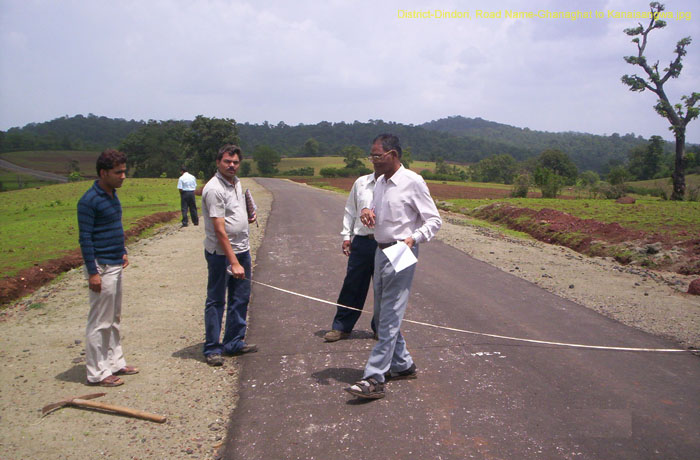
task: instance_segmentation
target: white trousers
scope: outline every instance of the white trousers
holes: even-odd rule
[[[122,294],[122,265],[104,265],[98,264],[98,271],[101,277],[101,292],[89,291],[90,310],[88,316],[86,332],[86,358],[87,378],[88,382],[99,382],[126,366],[120,341],[120,329]]]

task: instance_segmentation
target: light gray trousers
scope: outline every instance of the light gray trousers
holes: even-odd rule
[[[87,378],[88,382],[98,382],[111,375],[126,366],[120,341],[120,328],[122,297],[122,265],[108,265],[98,264],[98,271],[101,277],[101,292],[97,293],[89,289],[90,308],[86,330],[86,358]],[[87,270],[84,271],[87,277]]]
[[[377,248],[375,255],[374,288],[374,314],[377,319],[378,342],[373,349],[365,367],[363,379],[372,377],[379,382],[385,382],[384,374],[390,370],[397,372],[406,370],[414,363],[406,347],[406,343],[400,331],[401,324],[407,305],[416,264],[397,273],[386,256],[381,249]],[[418,245],[412,248],[414,255],[418,258]]]

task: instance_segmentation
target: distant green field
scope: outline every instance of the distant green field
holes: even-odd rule
[[[594,219],[601,222],[610,223],[616,222],[626,228],[648,232],[666,232],[678,236],[682,239],[697,238],[700,233],[700,202],[684,202],[664,201],[653,198],[638,198],[635,204],[629,205],[618,204],[613,200],[589,199],[564,200],[560,199],[508,198],[499,200],[479,199],[474,200],[462,199],[446,200],[457,209],[464,208],[470,210],[482,206],[502,202],[507,203],[513,206],[538,210],[544,208],[548,208],[562,211],[583,219]]]
[[[94,151],[20,151],[0,154],[1,158],[23,167],[50,172],[61,175],[67,176],[71,170],[69,168],[71,160],[77,160],[79,165],[81,174],[85,177],[96,177],[95,164],[100,152]]]
[[[629,182],[629,185],[636,187],[641,187],[651,189],[660,188],[666,191],[669,197],[672,191],[672,181],[670,177],[668,178],[647,180],[645,181],[637,181]],[[691,187],[700,187],[700,174],[690,174],[685,177],[686,189],[687,190]]]
[[[92,180],[79,182],[46,186],[39,189],[29,189],[12,191],[3,193],[0,202],[0,272],[4,276],[12,276],[22,269],[41,262],[58,257],[64,252],[78,247],[78,231],[76,209],[77,202],[82,195],[93,184]],[[179,196],[174,179],[134,179],[128,178],[118,192],[123,208],[123,219],[126,230],[140,218],[159,212],[180,210]]]
[[[22,188],[33,188],[52,184],[53,182],[42,180],[32,176],[11,171],[0,168],[0,191],[5,191],[16,190]]]

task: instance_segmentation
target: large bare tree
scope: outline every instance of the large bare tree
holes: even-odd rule
[[[673,183],[673,191],[670,199],[682,201],[685,193],[685,139],[686,127],[690,121],[698,117],[700,108],[694,106],[700,99],[700,93],[694,91],[691,96],[681,96],[682,103],[671,104],[664,90],[664,86],[670,78],[678,78],[682,69],[682,59],[687,53],[686,48],[691,42],[691,37],[686,37],[677,42],[675,51],[676,57],[670,62],[669,66],[663,69],[664,75],[659,74],[659,61],[654,64],[649,64],[644,54],[647,43],[648,35],[653,29],[660,29],[666,26],[666,22],[659,17],[665,8],[663,4],[656,2],[650,2],[650,19],[646,28],[640,23],[638,27],[625,29],[625,33],[630,36],[635,36],[632,40],[637,46],[638,52],[637,56],[624,56],[625,61],[630,64],[640,66],[646,74],[646,79],[635,75],[625,75],[621,78],[622,82],[628,86],[631,91],[640,91],[649,90],[657,95],[658,99],[654,109],[671,124],[670,130],[674,133],[676,143],[675,150],[675,167],[672,175]]]

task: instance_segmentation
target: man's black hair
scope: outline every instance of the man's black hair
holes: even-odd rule
[[[101,153],[97,160],[96,165],[96,169],[98,177],[101,170],[105,170],[109,171],[119,165],[125,164],[127,160],[126,155],[122,152],[112,149],[107,149]]]
[[[399,139],[395,134],[384,133],[376,136],[372,142],[374,145],[377,141],[381,142],[382,147],[384,152],[388,152],[392,150],[396,151],[399,159],[402,155],[402,150]]]

